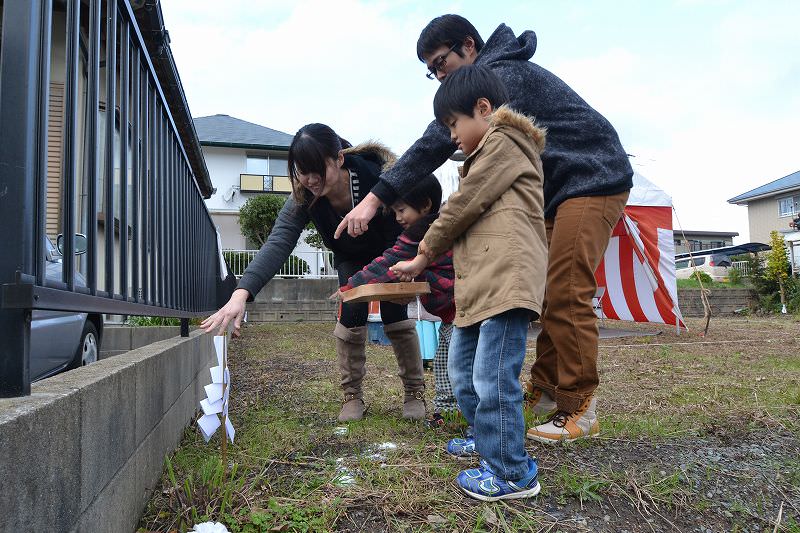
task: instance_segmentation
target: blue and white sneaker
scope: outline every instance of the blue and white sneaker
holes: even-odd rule
[[[536,460],[529,457],[528,461],[529,469],[527,474],[521,479],[514,481],[501,479],[492,472],[486,462],[481,460],[479,468],[461,471],[458,475],[456,481],[459,486],[468,496],[485,501],[495,501],[503,499],[518,499],[532,497],[538,494],[541,489],[538,479],[538,470]]]
[[[475,448],[475,439],[470,437],[471,438],[455,438],[448,441],[446,449],[448,454],[458,459],[469,460],[479,456]]]

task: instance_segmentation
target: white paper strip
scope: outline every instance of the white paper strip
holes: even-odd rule
[[[212,383],[216,383],[221,384],[223,381],[223,375],[222,366],[216,366],[210,368],[210,372],[212,381]]]
[[[205,415],[209,415],[221,413],[223,412],[224,402],[218,401],[213,403],[208,401],[208,399],[203,399],[200,403],[202,409]]]
[[[214,414],[210,415],[206,415],[198,419],[198,424],[200,428],[204,438],[207,443],[215,431],[220,427],[221,423],[218,416]]]
[[[213,403],[218,401],[223,398],[223,385],[221,384],[212,383],[205,386],[204,389],[209,402]]]
[[[234,441],[235,434],[235,430],[230,420],[230,418],[226,417],[225,422],[228,437],[231,443],[235,442]]]
[[[222,247],[221,236],[219,232],[216,232],[218,251],[219,257],[218,257],[220,264],[220,276],[223,281],[228,277],[228,272],[226,262],[222,252],[223,248]]]
[[[218,363],[219,367],[223,365],[223,355],[225,347],[225,336],[213,336],[214,345]]]

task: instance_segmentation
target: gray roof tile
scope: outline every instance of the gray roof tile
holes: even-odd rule
[[[789,190],[800,187],[800,170],[756,188],[732,198],[727,201],[730,203],[747,203],[747,200],[774,193],[774,195],[784,190]]]
[[[218,114],[211,116],[193,118],[195,127],[201,144],[210,145],[218,144],[233,145],[260,146],[272,148],[284,148],[288,150],[292,140],[293,136],[289,134],[223,114]]]

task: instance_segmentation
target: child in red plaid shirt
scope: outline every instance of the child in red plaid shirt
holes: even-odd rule
[[[401,261],[412,259],[418,254],[418,246],[428,228],[438,216],[442,193],[441,187],[435,176],[430,174],[405,193],[392,205],[397,221],[404,229],[394,245],[349,279],[347,285],[340,287],[340,293],[364,284],[393,282],[400,281],[390,267]],[[447,355],[455,310],[453,295],[454,275],[452,251],[448,251],[435,259],[422,273],[416,281],[428,281],[432,292],[419,298],[427,311],[442,319],[439,335],[439,342],[434,361],[435,390],[434,413],[431,422],[435,425],[443,424],[442,413],[457,412],[457,405],[447,373]]]

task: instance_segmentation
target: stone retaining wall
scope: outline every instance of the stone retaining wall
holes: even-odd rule
[[[735,311],[751,307],[757,300],[750,289],[712,289],[708,299],[712,309],[712,315],[717,316],[734,314]],[[680,289],[678,292],[680,308],[684,317],[701,317],[705,314],[700,295],[700,289]]]
[[[0,491],[0,532],[51,532],[102,533],[135,531],[139,518],[163,471],[164,457],[177,447],[187,424],[191,423],[205,392],[202,387],[210,382],[209,367],[216,363],[211,336],[195,331],[187,338],[175,337],[34,383],[31,396],[0,400],[0,477],[3,487]]]

